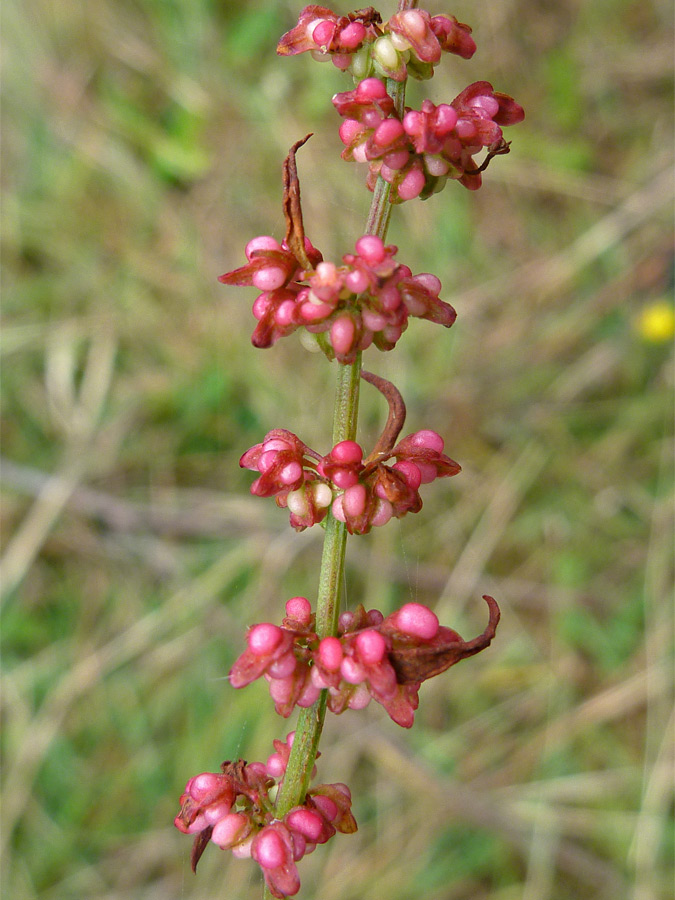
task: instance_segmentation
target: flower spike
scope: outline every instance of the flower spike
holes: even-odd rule
[[[422,508],[421,486],[460,473],[460,465],[446,454],[442,435],[426,427],[401,438],[407,410],[400,391],[389,381],[361,368],[361,355],[372,346],[385,353],[395,348],[413,317],[451,328],[457,316],[452,306],[440,298],[441,280],[431,273],[415,273],[397,258],[398,246],[386,243],[388,204],[428,198],[452,179],[472,191],[481,187],[482,174],[494,158],[510,151],[501,129],[521,122],[525,113],[515,100],[486,81],[473,82],[448,104],[424,100],[418,110],[404,106],[406,79],[428,80],[446,52],[469,60],[477,49],[469,27],[452,16],[433,15],[406,1],[387,22],[371,6],[342,16],[315,3],[303,7],[296,25],[281,37],[276,51],[283,57],[307,53],[353,75],[354,89],[336,93],[332,102],[341,119],[342,159],[368,164],[367,187],[375,192],[365,231],[342,257],[326,260],[305,234],[296,156],[311,134],[291,145],[282,168],[285,238],[259,234],[245,245],[246,263],[219,276],[222,284],[255,287],[253,346],[266,349],[302,328],[338,368],[333,447],[322,455],[286,428],[273,429],[240,457],[240,465],[256,473],[249,489],[254,496],[273,497],[297,532],[321,523],[326,530],[317,610],[305,596],[288,599],[280,624],[259,621],[246,630],[246,645],[229,672],[230,685],[237,690],[262,677],[267,681],[277,715],[287,719],[297,706],[309,711],[298,718],[298,731],[276,740],[266,762],[225,761],[218,773],[203,772],[187,781],[174,825],[194,838],[191,862],[194,871],[209,842],[260,865],[266,894],[282,900],[300,891],[299,860],[338,833],[350,834],[357,830],[349,787],[341,783],[308,786],[315,775],[319,739],[326,710],[337,715],[378,702],[397,725],[412,727],[422,683],[486,648],[494,638],[501,613],[495,599],[484,594],[490,617],[483,632],[467,642],[423,604],[411,601],[389,615],[359,606],[336,615],[344,573],[346,535],[361,535]],[[381,392],[388,405],[386,424],[369,453],[356,440],[359,376]]]

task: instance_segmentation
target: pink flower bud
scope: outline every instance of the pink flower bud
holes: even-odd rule
[[[351,684],[357,685],[366,680],[366,672],[363,666],[357,660],[352,657],[345,657],[342,662],[340,668],[340,672],[344,680]]]
[[[351,791],[349,787],[344,783],[333,783],[331,786],[345,797],[351,804],[352,796]]]
[[[299,707],[306,708],[310,706],[318,700],[321,689],[312,682],[312,681],[309,677],[301,693],[296,702]]]
[[[421,460],[416,463],[420,473],[421,483],[426,484],[433,482],[438,475],[437,467],[432,463],[423,462]]]
[[[357,484],[347,488],[344,493],[342,507],[344,512],[347,517],[357,517],[362,515],[365,511],[367,499],[367,494],[365,486],[361,484]]]
[[[316,45],[320,47],[327,47],[331,42],[336,28],[335,23],[325,19],[320,19],[308,26],[307,31]]]
[[[369,329],[374,332],[383,330],[386,326],[387,322],[387,318],[383,315],[364,308],[362,315],[362,319],[365,326]]]
[[[356,242],[355,248],[358,255],[370,266],[375,266],[385,260],[386,254],[383,242],[380,238],[374,235],[365,235]]]
[[[302,475],[302,466],[297,461],[293,461],[281,469],[278,476],[282,484],[290,485],[298,481]]]
[[[338,622],[338,629],[339,633],[344,634],[350,630],[354,621],[354,613],[350,611],[345,611],[339,615]]]
[[[335,66],[342,71],[348,68],[352,65],[354,60],[354,56],[348,52],[344,54],[334,54],[332,57],[332,61]]]
[[[319,794],[313,794],[312,798],[316,806],[330,823],[335,819],[336,819],[339,813],[339,810],[335,802],[327,796]]]
[[[410,157],[410,152],[406,149],[401,149],[384,155],[383,161],[389,170],[398,171],[404,168],[408,162]]]
[[[271,304],[271,297],[267,292],[259,295],[253,303],[252,310],[254,317],[259,320],[270,310]]]
[[[349,146],[357,135],[359,133],[363,130],[363,126],[358,120],[352,119],[347,119],[341,123],[338,133],[341,140],[345,146]]]
[[[290,676],[295,672],[297,661],[292,650],[270,664],[266,671],[272,678],[279,679],[284,679]]]
[[[307,323],[319,322],[325,319],[333,312],[333,308],[330,304],[315,302],[311,292],[307,292],[305,299],[297,302],[300,317]]]
[[[427,23],[421,13],[417,10],[413,9],[409,9],[399,14],[398,18],[405,27],[406,32],[414,39],[421,40],[425,35],[427,31]]]
[[[294,832],[298,832],[315,844],[321,835],[324,828],[324,822],[321,816],[318,812],[303,807],[299,807],[290,811],[285,818],[285,822]]]
[[[399,326],[388,326],[382,331],[383,338],[393,346],[397,343],[403,331],[403,328]]]
[[[390,117],[381,122],[375,130],[371,140],[380,147],[388,147],[400,138],[405,132],[402,124],[398,118]]]
[[[391,284],[387,284],[380,291],[378,297],[380,307],[386,312],[391,312],[398,309],[400,306],[402,301],[400,293],[395,285]]]
[[[257,469],[262,473],[269,471],[277,464],[277,450],[268,450],[264,444],[263,446],[263,451],[258,460]]]
[[[332,473],[331,480],[335,486],[341,489],[350,488],[358,483],[358,473],[349,470],[337,469]]]
[[[378,78],[373,77],[362,80],[358,85],[355,92],[360,102],[367,101],[374,101],[386,99],[388,95],[384,83]]]
[[[315,848],[315,844],[308,844],[306,838],[301,833],[294,831],[292,835],[293,853],[293,858],[296,862],[303,858],[303,856],[312,851],[307,847]]]
[[[337,462],[348,464],[360,463],[363,457],[363,451],[359,444],[354,441],[348,440],[340,442],[334,446],[330,453],[331,457]]]
[[[249,648],[255,655],[260,656],[271,654],[279,645],[283,637],[282,629],[275,625],[270,623],[264,623],[253,626],[248,633],[247,638]]]
[[[253,774],[257,779],[266,779],[266,773],[264,764],[261,762],[252,762],[247,765],[247,770],[249,774]]]
[[[272,236],[258,236],[249,241],[245,248],[245,252],[246,258],[250,261],[254,251],[259,250],[268,250],[281,251],[281,246]]]
[[[180,799],[181,810],[174,820],[175,826],[183,833],[196,834],[228,815],[237,794],[230,778],[226,774],[203,773],[188,781],[185,791]]]
[[[363,163],[368,161],[367,150],[366,144],[364,143],[353,148],[352,155],[355,162],[359,163]]]
[[[291,701],[295,687],[294,678],[292,676],[283,678],[269,678],[269,687],[270,695],[274,701],[277,712],[282,708],[286,708]],[[290,708],[286,716],[290,715],[291,710]]]
[[[322,691],[332,685],[331,679],[324,676],[318,666],[313,666],[310,671],[310,676],[313,684]]]
[[[231,804],[225,801],[218,804],[212,804],[204,810],[203,816],[205,824],[211,825],[216,823],[229,813],[231,808]]]
[[[296,304],[294,300],[288,299],[281,303],[276,310],[274,314],[274,320],[279,327],[284,328],[294,323],[295,320]]]
[[[264,450],[265,452],[270,451],[280,451],[289,449],[293,449],[291,443],[283,438],[279,437],[269,437],[275,432],[270,432],[266,437],[263,444]]]
[[[398,186],[398,196],[403,200],[409,200],[419,196],[423,189],[425,184],[425,177],[423,171],[417,168],[412,168],[404,177]]]
[[[471,36],[471,27],[458,22],[454,17],[439,15],[433,17],[430,21],[431,28],[439,41],[442,50],[456,54],[465,59],[470,59],[476,49],[476,45]]]
[[[458,120],[455,130],[458,136],[463,142],[468,142],[477,136],[477,129],[472,119],[462,118]]]
[[[418,603],[407,603],[391,617],[398,630],[406,634],[426,640],[431,640],[438,633],[439,623],[437,616],[427,607]]]
[[[362,24],[358,22],[352,22],[340,31],[339,38],[340,46],[350,50],[356,49],[366,36],[366,30]]]
[[[349,316],[343,315],[336,319],[333,323],[330,330],[330,339],[333,349],[338,357],[344,357],[348,355],[353,348],[355,333],[355,325],[353,319]]]
[[[450,133],[456,125],[458,118],[456,110],[450,104],[441,104],[436,108],[435,117],[435,132],[442,135]]]
[[[470,105],[476,110],[479,115],[484,115],[489,118],[494,118],[497,114],[499,110],[499,101],[493,96],[477,96],[471,100]]]
[[[271,829],[263,829],[255,840],[255,857],[261,866],[272,869],[280,867],[286,863],[287,859],[287,849],[283,841],[277,832]]]
[[[369,286],[369,279],[365,272],[355,270],[347,274],[345,278],[345,283],[349,290],[356,294],[364,292]]]
[[[356,687],[348,701],[348,707],[353,710],[358,710],[366,708],[369,704],[372,698],[370,691],[366,683],[362,683]]]
[[[266,765],[266,771],[269,776],[275,778],[281,778],[286,770],[286,763],[280,753],[274,753],[269,756]]]
[[[451,165],[448,161],[440,157],[429,154],[424,154],[424,167],[429,175],[438,178],[445,176],[450,171]]]
[[[343,523],[346,521],[344,512],[343,507],[343,495],[339,495],[333,502],[331,509],[334,518]]]
[[[341,643],[337,637],[327,637],[322,639],[319,645],[318,654],[321,665],[330,672],[337,672],[340,668],[343,657],[343,652]]]
[[[411,489],[416,491],[422,482],[421,472],[419,467],[413,462],[409,460],[403,460],[396,463],[392,468],[400,472],[404,477]]]
[[[379,498],[377,502],[374,512],[370,520],[373,527],[381,527],[389,522],[393,515],[393,508],[391,504],[388,500]]]
[[[425,290],[429,292],[433,295],[438,295],[442,287],[441,281],[435,275],[428,273],[421,273],[413,277],[413,281],[418,285],[422,286]]]
[[[383,636],[379,632],[371,630],[360,632],[354,641],[360,658],[362,662],[368,665],[374,665],[380,662],[384,656],[386,649],[386,642]]]
[[[285,607],[286,615],[290,618],[294,619],[304,624],[309,624],[311,616],[311,605],[307,598],[303,597],[295,597],[287,600]]]
[[[273,291],[285,284],[287,277],[286,271],[280,267],[271,266],[262,268],[252,274],[252,284],[260,290],[265,291]]]
[[[212,841],[223,849],[230,849],[232,845],[237,843],[247,836],[251,829],[251,823],[247,816],[242,813],[232,813],[223,817],[215,824],[211,837]]]

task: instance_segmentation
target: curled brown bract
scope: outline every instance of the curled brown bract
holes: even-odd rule
[[[392,383],[372,373],[362,370],[361,377],[366,381],[374,386],[383,394],[389,405],[389,414],[383,431],[370,454],[364,461],[364,475],[373,470],[379,462],[389,458],[405,422],[406,414],[406,407],[400,392]]]
[[[480,652],[489,646],[495,635],[500,616],[500,609],[492,596],[482,595],[489,608],[489,622],[483,633],[469,641],[451,641],[444,646],[414,647],[393,649],[389,654],[389,659],[396,673],[398,684],[420,683],[443,672],[456,663]]]
[[[300,188],[296,164],[296,151],[307,142],[312,135],[311,132],[291,147],[283,165],[283,207],[286,224],[286,231],[285,240],[288,247],[295,257],[302,268],[306,270],[312,270],[313,266],[307,255],[305,244],[305,236],[300,197]]]

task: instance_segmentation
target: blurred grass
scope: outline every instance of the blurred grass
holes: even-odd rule
[[[258,897],[256,867],[210,849],[195,879],[188,869],[189,842],[170,825],[186,778],[229,757],[266,758],[272,738],[293,727],[276,721],[262,685],[235,693],[224,680],[248,622],[272,617],[291,594],[314,594],[321,533],[290,534],[283,514],[250,496],[237,457],[271,427],[288,426],[313,446],[327,449],[333,372],[292,338],[263,354],[249,346],[251,294],[217,285],[216,275],[239,264],[249,236],[283,232],[278,169],[289,145],[310,130],[317,132],[299,159],[308,234],[330,259],[348,250],[361,230],[368,204],[362,172],[341,162],[330,95],[349,86],[333,67],[274,57],[275,41],[299,13],[298,3],[129,0],[59,5],[35,0],[3,8],[3,506],[3,891],[17,900]],[[328,722],[319,774],[353,786],[360,830],[302,861],[303,897],[325,900],[575,900],[604,897],[666,900],[672,883],[672,342],[666,318],[672,290],[671,15],[666,2],[509,3],[441,6],[472,25],[479,49],[473,61],[449,60],[411,96],[447,101],[472,80],[487,78],[525,104],[528,119],[512,133],[512,154],[495,162],[475,196],[450,185],[442,195],[395,210],[391,238],[414,271],[437,271],[460,318],[450,334],[414,321],[395,355],[371,354],[368,365],[397,381],[409,405],[409,428],[437,427],[464,473],[425,495],[425,511],[349,545],[347,601],[390,609],[414,595],[467,636],[484,627],[483,591],[499,597],[504,619],[491,650],[424,686],[416,728],[403,734],[377,708]],[[382,403],[363,390],[362,436],[368,444],[383,421]],[[641,324],[666,303],[665,330]]]

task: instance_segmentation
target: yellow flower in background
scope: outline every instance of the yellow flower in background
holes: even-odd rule
[[[635,322],[635,328],[644,340],[655,343],[661,343],[671,340],[675,334],[675,307],[665,299],[649,303],[640,313]]]

